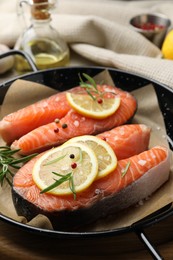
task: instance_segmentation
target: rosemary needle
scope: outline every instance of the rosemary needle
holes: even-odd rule
[[[103,98],[105,94],[105,93],[109,93],[113,95],[116,95],[116,93],[109,91],[99,91],[98,87],[94,79],[87,74],[85,73],[82,74],[85,79],[88,80],[88,83],[83,81],[83,80],[80,75],[79,73],[80,84],[81,88],[84,88],[88,95],[95,101],[96,101],[98,97]],[[102,84],[104,83],[99,83]]]
[[[72,191],[75,201],[76,199],[76,195],[74,183],[73,178],[73,174],[72,172],[68,173],[65,175],[60,174],[55,172],[51,172],[55,175],[60,177],[62,178],[57,179],[59,180],[54,179],[55,182],[46,188],[44,189],[40,192],[41,194],[46,192],[50,191],[63,183],[67,181],[69,181],[69,186],[71,191]]]
[[[93,78],[88,75],[84,73],[82,75],[87,79],[89,83],[84,82],[79,74],[80,84],[80,86],[85,89],[88,95],[94,100],[96,100],[96,97],[93,95],[94,93],[100,96],[101,94],[98,89],[97,86],[97,85]]]
[[[12,185],[11,181],[11,177],[13,177],[14,173],[13,175],[12,169],[17,169],[21,168],[21,164],[25,163],[38,154],[33,154],[31,155],[18,158],[17,159],[14,155],[21,149],[11,150],[12,149],[8,146],[0,146],[0,182],[1,186],[2,186],[5,179],[10,185]]]
[[[130,166],[130,161],[128,161],[124,169],[122,170],[121,175],[122,178],[125,176]]]

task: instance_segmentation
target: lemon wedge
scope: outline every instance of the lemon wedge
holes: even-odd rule
[[[69,140],[67,143],[74,143],[78,142],[86,144],[93,150],[96,155],[98,162],[98,172],[97,179],[101,178],[105,176],[111,172],[116,168],[117,164],[117,158],[113,150],[109,144],[105,141],[95,136],[89,135],[85,135],[83,136],[75,137]]]
[[[41,193],[45,192],[57,195],[62,195],[75,194],[84,190],[88,188],[96,178],[98,173],[98,161],[96,156],[93,150],[87,145],[83,143],[67,143],[60,146],[52,149],[44,153],[36,162],[33,168],[32,174],[34,182],[38,186],[41,191]]]
[[[95,100],[89,95],[85,94],[81,94],[69,93],[69,91],[66,95],[68,101],[71,107],[80,114],[84,115],[84,116],[93,118],[98,119],[103,119],[115,113],[115,111],[119,108],[120,104],[120,99],[119,97],[107,98],[102,97],[104,98],[95,99]]]

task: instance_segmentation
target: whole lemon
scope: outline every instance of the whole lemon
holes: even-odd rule
[[[163,56],[163,58],[168,59],[169,59],[173,60],[173,30],[170,30],[166,36],[161,49]]]

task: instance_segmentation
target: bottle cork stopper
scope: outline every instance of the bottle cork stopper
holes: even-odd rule
[[[31,7],[31,13],[33,18],[38,20],[42,20],[47,19],[50,17],[49,9],[49,5],[48,0],[33,0],[33,5]]]

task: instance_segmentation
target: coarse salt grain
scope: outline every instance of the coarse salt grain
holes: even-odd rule
[[[79,126],[79,121],[75,120],[74,122],[74,126],[77,127]]]
[[[139,164],[142,166],[144,166],[146,164],[146,160],[139,160],[138,163]]]
[[[144,204],[143,200],[140,200],[138,203],[139,206],[143,206]]]
[[[124,129],[122,127],[120,130],[120,135],[124,135],[125,133]]]
[[[102,191],[99,189],[95,189],[95,194],[97,195],[102,194]]]
[[[59,102],[60,98],[58,97],[56,97],[55,100],[57,102]]]
[[[45,108],[49,106],[48,105],[46,101],[41,104],[41,108]]]

